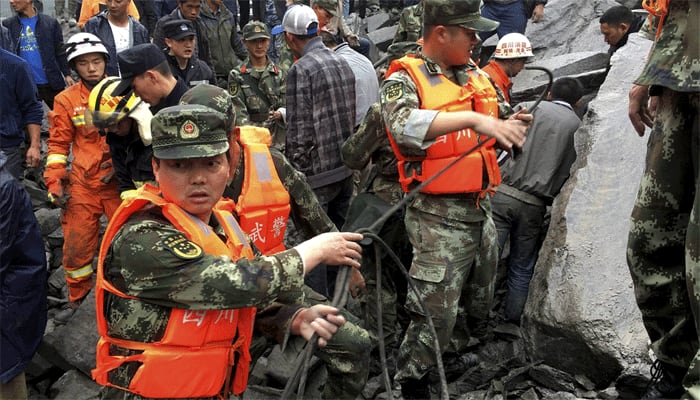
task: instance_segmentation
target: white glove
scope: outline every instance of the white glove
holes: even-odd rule
[[[141,101],[128,116],[133,119],[137,122],[140,137],[144,145],[148,146],[152,143],[151,125],[151,121],[153,116],[150,110],[148,103]]]

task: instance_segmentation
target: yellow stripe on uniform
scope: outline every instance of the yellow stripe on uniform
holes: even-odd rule
[[[59,164],[67,164],[67,159],[68,159],[67,155],[59,154],[50,154],[47,156],[47,160],[46,165]]]
[[[86,125],[85,124],[85,119],[84,115],[78,115],[71,117],[73,124],[73,125],[77,127]]]
[[[85,265],[85,266],[78,269],[70,270],[65,270],[66,275],[71,278],[76,279],[84,278],[85,277],[90,276],[93,272],[92,265],[90,264]]]

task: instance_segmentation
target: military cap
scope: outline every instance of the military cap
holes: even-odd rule
[[[253,40],[263,38],[270,38],[271,36],[269,31],[267,27],[263,22],[257,21],[249,21],[242,29],[242,35],[244,40]]]
[[[431,25],[460,26],[480,32],[487,32],[495,30],[499,26],[499,22],[482,17],[480,11],[480,0],[425,0],[424,7],[424,25]]]
[[[134,78],[157,66],[166,60],[165,53],[154,44],[150,43],[143,43],[124,50],[118,54],[118,62],[122,81],[114,90],[112,94],[116,96],[121,96],[126,94]]]
[[[163,33],[165,38],[177,40],[181,40],[189,36],[196,36],[196,31],[191,21],[187,20],[171,20],[163,23]]]
[[[337,0],[314,0],[312,4],[317,6],[327,11],[333,16],[337,16],[338,14],[338,7],[339,5]]]
[[[209,84],[200,84],[191,88],[184,93],[180,100],[180,104],[196,104],[205,106],[224,114],[226,118],[226,126],[227,132],[231,132],[235,125],[236,116],[232,98],[230,94],[225,90],[217,86]]]
[[[227,152],[229,148],[228,132],[226,128],[226,115],[203,105],[187,104],[164,108],[154,116],[151,124],[153,140],[152,145],[154,157],[161,159],[183,159],[215,156]]]

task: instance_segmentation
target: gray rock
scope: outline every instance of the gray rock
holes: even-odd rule
[[[612,0],[596,0],[571,2],[571,0],[550,0],[545,8],[545,19],[539,23],[528,23],[525,34],[531,42],[535,55],[535,60],[546,59],[563,54],[583,52],[606,52],[609,46],[605,42],[601,33],[598,20],[607,9],[619,4]]]
[[[555,79],[564,76],[576,77],[586,87],[591,87],[588,91],[597,89],[605,77],[605,71],[609,59],[607,53],[589,52],[570,53],[530,62],[527,67],[535,66],[547,68],[551,71]],[[512,104],[532,99],[540,94],[545,88],[548,82],[548,75],[541,70],[525,69],[513,78],[513,93]]]
[[[45,236],[61,228],[61,224],[60,220],[61,216],[61,210],[57,208],[52,209],[50,208],[40,208],[34,212],[41,229],[42,236]]]
[[[50,333],[44,336],[44,345],[54,353],[53,358],[63,360],[71,366],[78,369],[87,376],[90,376],[91,370],[95,368],[96,352],[96,345],[99,338],[96,325],[96,312],[94,291],[91,291],[75,312],[67,324],[58,326]],[[41,353],[46,357],[46,353]]]
[[[368,38],[380,51],[385,52],[392,41],[398,26],[390,26],[371,31],[367,34]]]
[[[553,390],[573,392],[575,388],[573,376],[550,366],[541,364],[532,367],[529,372],[530,377],[540,384]]]
[[[523,333],[527,351],[531,357],[570,373],[586,375],[599,387],[607,387],[619,374],[627,364],[647,360],[646,345],[647,338],[635,300],[625,257],[629,215],[633,205],[644,161],[646,139],[638,138],[627,117],[627,94],[634,78],[639,74],[651,42],[632,34],[629,43],[612,57],[612,68],[597,97],[591,104],[587,117],[576,135],[577,160],[572,168],[573,174],[552,206],[550,231],[540,252],[523,318]]]
[[[99,399],[99,392],[102,387],[86,376],[75,370],[70,370],[58,379],[50,388],[50,395],[52,399],[59,400],[94,400]]]
[[[382,12],[368,17],[365,19],[367,26],[367,32],[371,33],[381,28],[389,26],[391,22],[391,14]]]

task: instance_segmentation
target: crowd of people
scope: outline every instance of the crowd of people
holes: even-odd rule
[[[546,0],[442,0],[358,2],[335,0],[240,2],[220,0],[93,0],[57,2],[59,20],[42,13],[39,0],[9,0],[15,15],[2,21],[0,36],[0,261],[3,287],[0,398],[27,398],[24,371],[40,341],[46,321],[46,262],[39,232],[21,183],[27,169],[42,170],[49,203],[62,210],[63,261],[69,299],[54,321],[67,325],[90,292],[96,296],[99,339],[93,379],[102,386],[105,398],[225,398],[245,392],[250,368],[270,345],[292,354],[316,337],[315,354],[329,370],[323,397],[355,399],[376,369],[379,344],[386,346],[391,377],[405,399],[428,399],[441,354],[449,368],[463,369],[477,361],[469,353],[470,339],[481,336],[493,312],[499,260],[504,259],[507,292],[499,319],[519,326],[547,223],[547,211],[567,180],[576,157],[574,135],[582,121],[576,111],[585,89],[575,77],[555,79],[544,102],[512,104],[512,80],[535,54],[524,30],[528,20],[543,21]],[[605,12],[598,23],[611,54],[625,44],[630,33],[646,29],[657,42],[630,94],[630,120],[639,135],[652,126],[645,170],[632,217],[627,256],[637,300],[660,370],[644,398],[700,397],[700,356],[697,333],[700,262],[698,120],[700,69],[696,25],[700,11],[691,0],[670,0],[647,5],[649,22],[620,5]],[[397,12],[399,26],[380,77],[369,58],[369,42],[347,28],[342,16],[358,8]],[[377,256],[357,231],[357,220],[378,220],[382,211],[405,201],[404,207],[378,230],[409,270],[406,278],[389,256],[379,274],[374,268]],[[360,316],[330,304],[335,292],[345,290],[365,302]],[[61,23],[73,15],[81,31],[64,40]],[[481,55],[480,43],[493,34],[499,37],[493,56]],[[42,119],[47,118],[46,150],[42,152]],[[110,221],[102,235],[100,220]]]

